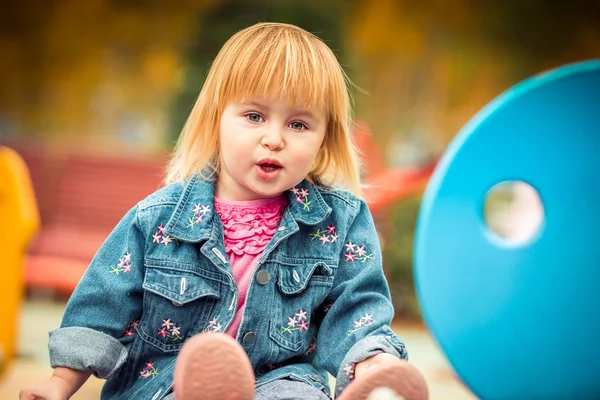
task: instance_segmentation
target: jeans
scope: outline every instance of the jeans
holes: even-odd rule
[[[279,379],[261,386],[255,390],[255,400],[331,400],[324,392],[305,383],[284,379]],[[174,392],[166,396],[163,400],[174,400],[175,396]]]

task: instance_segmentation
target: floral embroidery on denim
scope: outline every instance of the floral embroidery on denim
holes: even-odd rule
[[[375,321],[373,319],[371,314],[365,314],[365,316],[356,321],[354,321],[354,328],[348,331],[348,335],[352,334],[353,333],[366,326],[368,326],[374,323]]]
[[[326,313],[330,310],[333,305],[332,301],[331,303],[329,303],[323,306],[323,312]]]
[[[157,232],[152,236],[153,238],[153,243],[159,244],[163,244],[167,246],[174,240],[169,235],[165,235],[164,232],[164,227],[162,224],[157,227]],[[175,238],[175,243],[178,243],[176,239]]]
[[[191,228],[193,229],[196,224],[198,224],[202,223],[204,215],[211,211],[209,206],[205,205],[196,204],[194,207],[193,212],[193,216],[188,219],[189,224],[188,222],[187,228]]]
[[[309,325],[307,322],[306,312],[301,309],[300,308],[299,312],[288,318],[288,325],[282,328],[282,333],[286,333],[293,334],[292,330],[293,331],[299,330],[300,332],[304,330],[308,331]],[[297,323],[299,325],[296,327]],[[295,318],[298,317],[298,319]]]
[[[353,379],[354,378],[355,368],[354,370],[354,365],[348,364],[343,368],[344,375],[345,374],[349,379]]]
[[[150,361],[146,362],[145,367],[140,373],[140,377],[145,379],[150,377],[154,378],[158,373],[158,368],[154,368],[154,363],[153,361]]]
[[[364,246],[359,246],[349,241],[345,246],[347,253],[345,254],[345,258],[347,262],[353,262],[357,260],[364,262],[373,257],[372,253],[368,255],[365,250]]]
[[[267,366],[270,371],[280,368],[284,365],[280,363],[275,363],[277,364],[268,364]]]
[[[123,336],[132,336],[135,334],[135,330],[139,324],[140,321],[138,320],[134,320],[136,321],[131,321],[124,330],[124,332]]]
[[[176,326],[170,319],[166,319],[168,320],[163,320],[163,324],[158,330],[157,335],[162,336],[164,340],[164,338],[169,338],[175,341],[184,339],[180,335],[180,329],[182,328]]]
[[[328,243],[333,243],[337,242],[338,236],[335,231],[336,227],[333,225],[327,227],[327,229],[318,229],[317,232],[310,234],[312,240],[319,239],[322,243],[324,245]]]
[[[305,210],[310,211],[310,210],[309,206],[311,202],[308,199],[308,194],[309,194],[308,190],[304,189],[298,189],[294,186],[291,190],[294,195],[295,195],[296,199],[297,202],[301,203],[304,207]]]
[[[116,267],[111,267],[109,271],[110,273],[114,273],[115,275],[119,275],[119,273],[126,273],[130,272],[132,266],[131,265],[131,255],[128,251],[124,256],[120,258],[118,263]]]
[[[222,324],[217,322],[219,318],[215,317],[209,323],[209,325],[203,332],[207,333],[220,332],[222,328]]]
[[[317,349],[316,343],[316,336],[313,336],[313,337],[310,344],[309,344],[308,348],[304,354],[305,357]]]

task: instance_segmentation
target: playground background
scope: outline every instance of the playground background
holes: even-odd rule
[[[162,166],[200,89],[208,67],[222,44],[236,31],[258,21],[292,22],[318,35],[333,48],[357,87],[352,88],[359,124],[354,134],[366,157],[365,182],[371,185],[367,194],[384,248],[384,267],[389,280],[397,317],[395,328],[412,348],[412,361],[423,367],[437,398],[471,398],[451,372],[427,331],[423,328],[412,276],[412,238],[422,190],[437,160],[456,133],[484,105],[506,89],[528,77],[566,63],[600,57],[600,4],[592,1],[522,1],[362,0],[207,0],[123,2],[112,0],[10,1],[6,2],[0,21],[0,144],[16,149],[29,167],[42,225],[28,247],[22,271],[27,292],[19,321],[14,324],[19,333],[19,353],[11,368],[0,377],[0,399],[15,398],[19,386],[42,379],[48,374],[46,343],[48,330],[58,326],[64,303],[98,246],[128,208],[160,186]],[[505,199],[499,199],[491,223],[506,231],[529,214],[530,202],[522,203],[517,217],[507,218]],[[94,397],[99,385],[91,381],[87,398]]]

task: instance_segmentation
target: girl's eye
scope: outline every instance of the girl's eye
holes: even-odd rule
[[[307,126],[304,124],[300,122],[293,122],[288,125],[291,129],[295,130],[300,131],[307,129]]]
[[[246,115],[246,117],[249,121],[257,123],[262,122],[264,121],[263,117],[256,113],[250,113]]]

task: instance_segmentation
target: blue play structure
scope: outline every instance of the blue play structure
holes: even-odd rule
[[[415,240],[415,276],[419,300],[425,321],[459,376],[476,395],[484,399],[575,399],[600,398],[600,59],[570,65],[530,78],[501,95],[471,120],[447,149],[429,183],[422,202]],[[530,239],[519,243],[510,242],[493,233],[486,224],[483,213],[486,194],[494,185],[505,181],[523,181],[537,190],[543,204],[544,218],[539,228]]]

